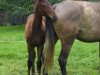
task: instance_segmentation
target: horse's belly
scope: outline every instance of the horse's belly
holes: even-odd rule
[[[100,41],[100,31],[97,32],[93,31],[85,30],[87,31],[82,30],[84,31],[79,31],[79,33],[76,38],[81,41],[88,42],[93,42]]]

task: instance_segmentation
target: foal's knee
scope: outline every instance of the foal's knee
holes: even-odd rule
[[[28,68],[29,70],[32,66],[32,62],[29,58],[27,62]]]
[[[39,60],[37,62],[37,68],[40,73],[40,71],[42,66],[42,62],[43,61]]]

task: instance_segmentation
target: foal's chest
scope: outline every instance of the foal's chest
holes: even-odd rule
[[[42,31],[41,33],[35,33],[35,36],[32,37],[32,40],[33,44],[37,45],[42,44],[43,44],[45,39],[45,35]]]

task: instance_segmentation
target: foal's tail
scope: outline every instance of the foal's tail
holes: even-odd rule
[[[54,51],[54,47],[55,39],[55,33],[53,25],[53,23],[52,19],[51,19],[47,17],[46,20],[46,36],[44,48],[44,60],[45,72],[48,72],[48,70],[51,71],[53,67]]]

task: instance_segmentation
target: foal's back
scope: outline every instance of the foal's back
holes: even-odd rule
[[[77,34],[77,39],[84,41],[91,42],[95,41],[99,41],[100,40],[100,36],[97,35],[100,35],[100,2],[94,2],[78,1],[64,1],[62,2],[57,4],[53,6],[54,9],[57,15],[57,21],[55,23],[54,27],[59,37],[59,38],[64,39],[68,37],[69,36],[74,33],[76,36]]]

